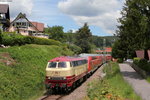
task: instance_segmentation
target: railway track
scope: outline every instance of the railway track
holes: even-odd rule
[[[49,95],[44,97],[40,100],[59,100],[66,95]]]

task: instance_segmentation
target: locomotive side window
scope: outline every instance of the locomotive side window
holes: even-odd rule
[[[59,62],[58,64],[58,68],[66,68],[67,67],[66,62]]]
[[[78,61],[78,64],[79,66],[82,65],[82,60]]]
[[[72,62],[73,66],[74,67],[78,66],[78,62],[76,61],[74,61]]]
[[[56,68],[57,63],[55,62],[50,62],[48,66],[50,68]]]
[[[87,63],[87,60],[80,60],[78,61],[73,61],[72,63],[73,67],[79,66]]]

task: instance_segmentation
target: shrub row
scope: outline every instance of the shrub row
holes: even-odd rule
[[[18,45],[21,46],[19,45],[32,44],[47,45],[60,45],[62,44],[58,41],[57,41],[50,39],[40,38],[29,36],[25,36],[14,34],[2,34],[2,39],[0,44],[2,44],[6,46],[14,46]]]
[[[135,64],[140,68],[147,72],[150,72],[150,61],[149,63],[146,59],[134,58],[133,63]]]

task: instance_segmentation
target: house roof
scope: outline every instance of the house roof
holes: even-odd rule
[[[95,51],[101,53],[104,52],[112,52],[112,48],[106,48],[103,50],[97,50]]]
[[[9,6],[8,4],[0,4],[0,13],[4,14],[8,12]]]
[[[30,22],[41,32],[45,31],[44,30],[44,24],[43,23],[35,22]]]
[[[36,26],[35,26],[27,19],[25,14],[19,13],[19,14],[11,23],[11,27],[12,25],[15,21],[17,22],[18,21],[22,22],[23,21],[27,21],[38,31],[39,31]]]
[[[112,52],[112,48],[105,48],[105,51],[108,52]]]

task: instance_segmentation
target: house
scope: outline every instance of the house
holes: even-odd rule
[[[9,5],[7,4],[0,4],[0,27],[3,31],[7,31],[6,30],[10,25],[10,18],[9,9]]]
[[[43,33],[44,29],[44,24],[42,23],[37,22],[33,22],[29,21],[25,14],[19,13],[19,14],[11,23],[9,28],[8,29],[9,32],[16,32],[22,34],[20,35],[31,36],[37,36],[36,34],[40,33],[40,37],[39,34],[38,37],[47,38],[49,37],[47,35],[46,37]]]

